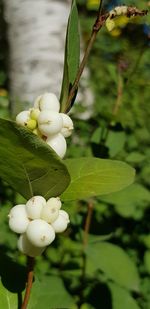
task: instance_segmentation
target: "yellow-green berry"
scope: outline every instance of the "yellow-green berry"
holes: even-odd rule
[[[37,120],[40,113],[40,110],[37,108],[33,108],[30,112],[30,118],[33,120]]]
[[[30,119],[27,121],[27,128],[31,130],[32,130],[36,129],[37,125],[37,124],[36,120]]]

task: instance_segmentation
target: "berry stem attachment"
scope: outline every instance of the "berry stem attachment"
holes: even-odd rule
[[[26,289],[24,299],[22,304],[21,309],[26,309],[28,304],[31,291],[33,280],[34,273],[34,269],[35,259],[31,257],[27,256],[27,276]]]

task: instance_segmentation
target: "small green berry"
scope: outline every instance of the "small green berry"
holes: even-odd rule
[[[36,129],[37,125],[37,124],[36,120],[30,119],[27,121],[27,128],[31,130],[32,130]]]

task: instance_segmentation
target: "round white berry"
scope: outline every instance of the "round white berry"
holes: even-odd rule
[[[27,216],[31,219],[39,219],[41,215],[42,210],[44,206],[45,204],[46,206],[46,199],[41,196],[35,196],[28,200],[28,202],[26,204],[26,208]]]
[[[53,241],[55,238],[55,233],[53,227],[43,220],[41,219],[36,219],[30,222],[26,231],[27,238],[28,238],[31,243],[35,246],[39,247],[43,247],[48,245],[53,242]]]
[[[46,204],[43,208],[41,215],[41,219],[42,219],[48,222],[49,223],[50,223],[54,222],[57,218],[59,214],[59,210],[61,207],[61,202],[59,197],[53,197],[49,199]]]
[[[47,200],[47,205],[49,205],[57,207],[58,210],[60,210],[62,204],[60,198],[58,197],[53,197]]]
[[[16,121],[18,125],[25,126],[26,126],[28,121],[30,118],[30,111],[28,110],[24,111],[23,111],[19,113],[16,117]]]
[[[30,221],[29,220],[27,216],[26,209],[24,204],[20,204],[22,205],[17,205],[12,208],[8,216],[9,218],[9,226],[11,230],[15,232],[20,234],[25,232]]]
[[[34,104],[34,107],[40,109],[41,111],[44,110],[49,110],[59,112],[60,106],[60,104],[55,94],[51,93],[46,93],[42,95],[37,98]]]
[[[51,206],[50,204],[48,205],[46,204],[43,208],[41,215],[41,219],[45,220],[46,222],[50,223],[54,222],[57,218],[59,214],[59,211],[57,207],[55,206]]]
[[[48,137],[46,140],[46,142],[57,154],[59,156],[62,158],[63,158],[66,152],[67,147],[65,138],[64,137],[62,134],[59,133],[51,137]]]
[[[19,250],[20,251],[24,254],[30,256],[30,257],[34,257],[38,256],[42,254],[46,247],[45,246],[43,247],[37,247],[31,244],[26,235],[27,234],[23,234],[19,237],[17,245]]]
[[[66,211],[62,210],[60,210],[59,213],[59,215],[63,216],[66,220],[68,224],[70,222],[68,213]]]
[[[59,213],[59,215],[57,219],[51,224],[54,229],[56,233],[60,233],[65,231],[69,222],[70,222],[69,219],[69,218],[68,214],[64,211],[60,210]]]
[[[73,128],[73,122],[71,118],[66,114],[62,113],[59,114],[62,116],[63,122],[63,126],[61,132],[62,133],[64,137],[68,137],[72,134]]]
[[[38,126],[41,133],[47,136],[56,134],[61,131],[63,125],[63,121],[61,116],[58,112],[52,111],[48,111],[44,110],[39,114],[38,121]]]

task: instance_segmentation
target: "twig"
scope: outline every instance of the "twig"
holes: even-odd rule
[[[34,271],[33,273],[34,266],[34,262],[35,262],[34,258],[30,257],[27,257],[27,278],[26,289],[24,299],[22,304],[21,309],[26,309],[28,304],[31,290],[33,281]]]
[[[75,95],[78,88],[79,82],[85,66],[89,55],[95,41],[97,34],[103,26],[108,17],[111,19],[116,18],[117,16],[117,11],[115,11],[115,9],[107,13],[102,15],[101,13],[102,5],[102,1],[100,1],[100,3],[96,20],[93,26],[90,38],[87,46],[82,60],[79,67],[76,78],[71,89],[69,93],[68,99],[66,104],[64,112],[66,113],[70,110],[72,101],[73,101]],[[125,14],[122,14],[128,17],[137,16],[144,16],[149,12],[146,10],[139,10],[135,7],[127,7],[127,10]]]
[[[118,112],[121,105],[123,92],[123,84],[121,72],[119,70],[118,75],[118,83],[117,94],[117,98],[115,104],[113,108],[113,111],[112,112],[113,116],[116,116]]]
[[[89,201],[88,206],[88,210],[86,219],[85,224],[83,238],[83,249],[85,249],[88,243],[88,236],[90,228],[91,221],[93,212],[93,201]]]
[[[135,7],[128,7],[127,13],[127,17],[138,16],[143,16],[147,15],[148,11],[149,10],[140,10]]]

